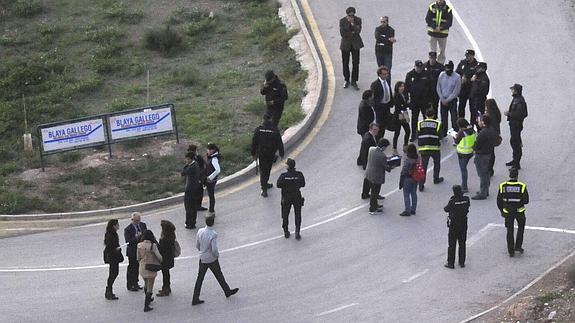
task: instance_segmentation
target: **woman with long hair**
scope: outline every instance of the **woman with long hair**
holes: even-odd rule
[[[207,152],[206,175],[207,173],[206,182],[206,188],[208,193],[209,199],[209,213],[215,213],[214,206],[215,208],[215,187],[221,170],[219,162],[221,158],[218,146],[212,143],[208,143],[206,149],[207,147]]]
[[[495,100],[491,98],[486,100],[485,104],[486,106],[485,114],[491,119],[491,127],[495,130],[497,134],[499,139],[501,139],[500,125],[502,117],[501,113]],[[495,149],[494,149],[490,159],[489,164],[490,175],[493,176],[494,174],[495,152]],[[500,140],[497,145],[498,146],[501,142]]]
[[[420,157],[417,151],[417,147],[412,143],[407,146],[406,153],[403,160],[403,165],[401,170],[399,188],[403,189],[404,205],[405,206],[404,211],[399,216],[410,216],[416,214],[417,202],[417,189],[418,183],[412,178],[411,173],[416,168],[416,164]]]
[[[394,92],[395,93],[394,100],[394,104],[395,108],[393,116],[393,123],[395,123],[395,130],[393,140],[393,154],[398,155],[397,146],[397,142],[402,128],[404,129],[405,135],[404,134],[403,149],[407,146],[411,132],[409,122],[408,108],[409,108],[410,101],[408,93],[405,90],[405,83],[401,81],[397,81],[395,85]]]
[[[459,130],[454,140],[458,157],[458,161],[460,169],[462,181],[461,182],[461,188],[463,193],[468,193],[468,173],[467,166],[470,160],[473,156],[473,148],[476,138],[476,133],[473,125],[463,118],[458,118],[457,123]]]
[[[160,297],[171,295],[170,274],[170,269],[174,267],[174,258],[179,256],[181,252],[180,246],[176,238],[175,231],[176,229],[173,223],[167,220],[161,220],[161,226],[162,230],[159,242],[159,250],[162,257],[162,271],[163,283],[162,288],[156,295]]]
[[[109,300],[117,300],[118,298],[113,292],[113,284],[119,273],[119,263],[123,262],[124,258],[120,246],[117,232],[119,229],[119,223],[117,219],[112,219],[108,221],[105,234],[104,241],[105,248],[103,253],[104,257],[104,262],[109,265],[109,272],[105,294],[105,298]]]
[[[150,304],[153,300],[152,296],[153,292],[154,281],[157,274],[157,269],[161,269],[162,256],[159,251],[158,247],[158,243],[152,231],[150,229],[143,232],[137,247],[137,258],[139,262],[139,272],[145,283],[144,292],[145,290],[145,301],[144,312],[152,311]]]

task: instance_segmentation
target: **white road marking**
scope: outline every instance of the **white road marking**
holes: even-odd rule
[[[402,281],[404,283],[408,283],[422,276],[428,272],[429,272],[429,269],[426,269],[422,271],[418,273],[417,273],[410,277]]]
[[[342,208],[338,210],[331,213],[327,215],[316,217],[315,220],[318,220],[332,216],[335,214],[346,211],[349,208]]]
[[[341,306],[334,309],[328,311],[322,312],[316,315],[317,316],[322,316],[330,314],[350,307],[358,305],[360,303],[352,303],[350,304]]]
[[[571,234],[575,234],[575,230],[556,228],[545,227],[533,226],[525,226],[525,230],[543,231],[561,233]],[[505,227],[505,225],[504,224],[500,224],[490,223],[489,225],[496,227]],[[517,228],[517,225],[515,225],[515,228]]]
[[[468,247],[472,246],[475,243],[486,235],[493,226],[492,223],[489,223],[485,226],[469,239],[467,240],[466,245]]]
[[[9,228],[3,229],[6,231],[39,231],[52,230],[61,229],[61,227],[38,227],[34,228]]]

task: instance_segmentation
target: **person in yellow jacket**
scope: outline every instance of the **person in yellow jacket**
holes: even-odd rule
[[[452,7],[447,4],[445,0],[437,0],[429,5],[426,17],[427,28],[427,32],[430,37],[430,51],[437,52],[438,56],[437,61],[444,65],[446,57],[445,52],[449,30],[452,25],[453,20]]]
[[[475,141],[476,137],[476,133],[473,126],[469,124],[467,120],[463,118],[459,118],[457,121],[457,125],[459,130],[454,140],[456,147],[461,174],[462,180],[461,188],[463,193],[468,193],[468,188],[467,184],[468,176],[467,166],[470,160],[473,156],[473,148]]]
[[[524,230],[526,222],[525,211],[525,205],[529,203],[529,196],[526,184],[518,181],[518,169],[512,168],[509,172],[509,180],[502,182],[499,186],[497,201],[497,205],[501,212],[501,214],[505,219],[505,225],[507,229],[507,246],[510,257],[514,257],[515,251],[522,253],[525,251],[522,247]],[[518,225],[518,229],[516,238],[514,241],[514,225],[516,219]]]

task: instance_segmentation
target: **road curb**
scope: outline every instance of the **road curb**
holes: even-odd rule
[[[315,91],[310,91],[302,100],[302,106],[305,100],[309,100],[308,102],[313,108],[300,123],[287,129],[284,133],[282,137],[287,156],[298,144],[302,142],[314,124],[323,107],[326,91],[326,76],[324,66],[319,54],[313,38],[310,34],[308,27],[300,9],[298,0],[289,0],[290,8],[284,8],[288,1],[282,4],[282,8],[288,10],[293,10],[300,27],[300,33],[302,33],[307,43],[307,50],[310,51],[315,63],[315,70],[308,70],[308,80],[314,78],[309,75],[313,74],[317,75],[316,82]],[[132,212],[145,212],[151,210],[183,203],[184,194],[180,193],[170,197],[126,206],[106,209],[72,212],[33,214],[0,215],[0,221],[33,220],[51,220],[75,218],[88,218],[97,216],[116,215],[123,217],[127,216]],[[217,186],[217,190],[223,190],[239,184],[245,181],[255,175],[256,164],[253,162],[241,170],[218,181]]]

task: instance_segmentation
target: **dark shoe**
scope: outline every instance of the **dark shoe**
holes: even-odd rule
[[[377,199],[380,200],[385,199],[385,197],[380,195],[378,195]]]
[[[170,295],[170,291],[167,289],[161,289],[156,295],[156,296],[161,297],[168,296]]]
[[[266,197],[268,197],[267,190],[262,190],[261,192],[261,196],[265,198]]]
[[[424,191],[424,185],[422,184],[420,185],[419,186],[419,191],[422,192]]]
[[[343,88],[348,88],[350,86],[350,82],[349,81],[345,81],[344,86],[343,84]]]
[[[433,180],[434,185],[435,184],[438,184],[444,181],[444,178],[443,177],[439,177],[439,178]]]
[[[511,161],[506,163],[505,165],[508,166],[514,166],[516,164],[514,160]]]
[[[367,195],[362,194],[361,197],[361,199],[365,200],[366,199],[370,199],[370,197],[371,196]]]
[[[412,214],[410,215],[415,215],[416,213],[415,209],[414,211],[413,209],[410,213]]]
[[[375,210],[371,210],[370,209],[369,214],[374,215],[374,214],[383,213],[383,210],[381,209],[377,209]]]
[[[410,212],[404,211],[399,214],[401,216],[411,216]]]
[[[133,286],[128,289],[130,291],[137,292],[141,289],[137,288],[139,287]]]
[[[239,288],[235,288],[233,289],[232,289],[225,293],[225,296],[228,297],[229,297],[235,294],[239,291]]]
[[[484,196],[480,194],[476,194],[476,195],[470,198],[473,200],[483,200],[487,199],[487,196]]]
[[[295,238],[296,240],[300,240],[301,238],[301,236],[299,232],[296,232],[295,234]]]
[[[509,255],[509,257],[514,257],[514,252],[510,252]]]
[[[359,90],[359,87],[356,82],[352,82],[351,84],[352,86],[355,90]]]
[[[461,263],[458,265],[462,268],[465,268],[465,264]]]
[[[455,268],[453,264],[446,263],[445,262],[444,267],[451,269],[454,269]]]
[[[144,288],[138,284],[135,285],[135,286],[138,290],[142,290]],[[193,226],[194,228],[196,227],[194,226]]]
[[[522,254],[524,253],[524,249],[522,248],[517,247],[513,249],[515,250],[514,251],[518,252]]]
[[[153,308],[149,306],[152,300],[152,293],[146,293],[145,301],[144,312],[147,312],[153,310]]]
[[[489,171],[490,177],[493,177],[494,175],[494,170],[492,169],[490,170]]]
[[[273,188],[273,184],[269,183],[266,184],[266,188],[270,189],[268,188]]]
[[[194,225],[187,225],[186,224],[185,229],[187,229],[191,230],[196,228],[196,226]]]
[[[290,237],[290,232],[288,231],[284,231],[284,236],[286,239]]]
[[[106,287],[105,298],[108,300],[117,300],[118,298],[114,293],[113,295],[112,288],[110,287]]]
[[[192,303],[192,305],[198,305],[204,303],[204,302],[203,300],[197,299],[198,300],[193,300]]]

